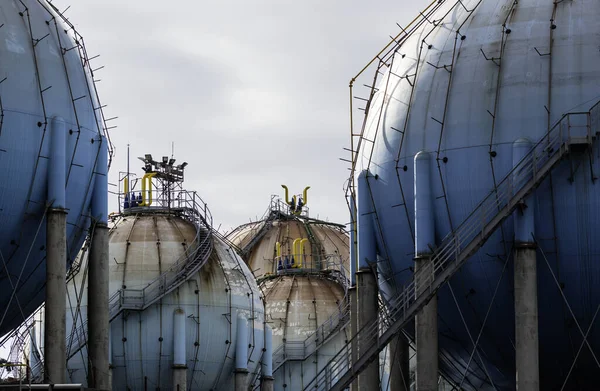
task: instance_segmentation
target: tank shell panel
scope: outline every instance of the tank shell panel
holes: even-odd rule
[[[74,259],[82,245],[89,223],[89,210],[94,182],[92,177],[99,149],[100,120],[102,113],[99,109],[88,64],[82,65],[82,58],[71,28],[65,24],[54,8],[46,0],[4,0],[0,6],[0,112],[0,162],[3,168],[0,179],[0,250],[7,262],[9,274],[20,278],[16,296],[26,318],[43,302],[45,293],[45,227],[44,212],[47,202],[48,158],[50,154],[50,124],[56,115],[66,122],[66,159],[64,163],[67,174],[66,193],[68,263]],[[3,268],[0,272],[0,308],[8,308],[5,319],[0,326],[0,335],[24,322],[15,299],[8,305],[12,290]]]

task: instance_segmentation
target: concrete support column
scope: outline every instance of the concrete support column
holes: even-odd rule
[[[266,323],[264,327],[265,329],[264,348],[262,362],[261,391],[274,391],[274,382],[272,360],[273,355],[272,342],[272,330]]]
[[[66,224],[67,220],[65,187],[66,183],[66,128],[64,120],[59,117],[53,117],[50,126],[50,152],[48,170],[48,186],[47,197],[51,205],[46,216],[46,287],[44,347],[44,381],[51,384],[64,383],[66,376],[66,275],[67,245]]]
[[[47,214],[46,250],[46,287],[44,349],[44,374],[45,382],[51,384],[58,384],[65,383],[66,373],[66,262],[67,258],[66,239],[66,223],[67,213],[62,209],[51,209]]]
[[[415,236],[415,275],[423,270],[432,270],[431,259],[431,247],[435,247],[435,222],[433,204],[433,194],[431,188],[431,159],[429,153],[421,151],[414,157],[414,170]],[[438,335],[437,312],[437,296],[434,296],[415,317],[417,357],[416,380],[416,391],[438,391]],[[421,277],[417,283],[417,296],[427,290],[433,279]]]
[[[109,298],[108,227],[108,198],[107,163],[108,155],[106,138],[101,137],[99,144],[99,152],[95,172],[95,180],[91,211],[94,220],[92,228],[92,237],[89,257],[88,292],[88,386],[97,390],[112,390],[109,369],[109,319],[108,302]]]
[[[438,333],[437,296],[434,296],[415,317],[416,337],[416,391],[438,391]],[[430,262],[430,257],[424,257],[416,260],[415,267],[415,272],[417,272],[422,268],[427,267]]]
[[[516,385],[517,391],[539,391],[539,342],[538,319],[537,270],[536,248],[532,235],[535,231],[535,196],[529,196],[514,213],[515,248],[514,253],[514,285],[515,307],[515,339]],[[527,139],[518,139],[513,144],[513,165],[515,166],[530,152],[532,144]]]
[[[535,248],[519,246],[514,251],[514,281],[515,311],[516,383],[518,391],[539,391],[539,347],[537,281],[536,252]]]
[[[377,289],[377,282],[374,273],[369,269],[362,269],[357,274],[358,316],[358,326],[359,330],[366,326],[370,325],[377,321],[378,310]],[[358,390],[363,391],[379,390],[379,369],[378,360],[375,360],[366,367],[358,376]],[[360,338],[358,345],[358,355],[360,356],[372,346],[374,340],[367,338]]]
[[[406,337],[401,333],[390,342],[390,358],[391,362],[390,383],[390,391],[410,391],[410,374],[409,369],[410,347]]]

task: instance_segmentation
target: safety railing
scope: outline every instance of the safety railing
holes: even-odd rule
[[[401,329],[436,293],[439,288],[460,268],[465,261],[477,251],[526,196],[532,192],[570,149],[574,145],[590,145],[600,132],[600,101],[588,111],[565,114],[550,130],[515,166],[504,178],[493,191],[476,206],[473,211],[456,230],[448,234],[437,248],[432,252],[431,261],[417,271],[412,280],[389,304],[389,318],[393,321],[387,324],[376,319],[371,323],[365,326],[339,351],[304,389],[309,390],[343,390],[367,366]],[[351,347],[353,343],[363,348],[356,363],[352,363]],[[331,386],[333,378],[336,384]]]
[[[174,192],[169,209],[169,213],[176,213],[196,226],[196,236],[183,255],[168,269],[142,289],[122,289],[113,294],[109,300],[109,312],[111,321],[124,309],[133,310],[142,310],[150,306],[175,289],[191,275],[197,272],[207,261],[212,251],[213,230],[212,225],[212,217],[206,205],[195,192],[182,190]],[[154,209],[146,206],[145,211],[151,211]]]
[[[350,305],[347,294],[347,291],[349,283],[341,257],[337,254],[332,254],[325,257],[326,261],[321,264],[327,268],[324,270],[313,270],[312,273],[325,271],[328,272],[327,277],[336,282],[344,288],[344,298],[340,303],[336,311],[314,331],[302,341],[288,341],[279,346],[273,353],[273,371],[275,371],[288,360],[304,360],[309,357],[331,338],[336,333],[346,327],[350,319]],[[300,267],[296,272],[304,270]],[[308,272],[313,269],[307,269]]]

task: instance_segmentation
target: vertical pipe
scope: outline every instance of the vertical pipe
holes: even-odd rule
[[[173,389],[178,389],[184,391],[186,390],[187,382],[186,348],[186,331],[185,324],[186,316],[183,309],[177,308],[174,313],[173,330]]]
[[[432,270],[430,247],[435,246],[435,234],[433,202],[433,196],[431,188],[430,169],[430,157],[429,153],[421,151],[414,157],[415,243],[415,274],[422,270]],[[438,336],[437,313],[437,296],[434,296],[415,317],[417,356],[416,379],[416,390],[421,391],[438,391]],[[431,282],[431,279],[426,279],[417,286],[417,296],[426,290]]]
[[[273,354],[272,343],[272,329],[265,323],[265,335],[264,342],[265,346],[263,351],[262,368],[261,391],[273,391],[274,387],[274,382],[272,366],[272,358]]]
[[[357,361],[358,357],[357,344],[355,337],[358,325],[357,320],[358,315],[357,310],[356,273],[357,269],[357,237],[356,233],[357,227],[357,216],[356,205],[354,196],[351,195],[349,199],[351,228],[350,231],[350,279],[351,283],[348,292],[350,303],[350,312],[351,332],[352,344],[351,342],[352,361],[353,365]],[[354,391],[358,390],[358,380],[354,379],[351,385],[351,390]]]
[[[248,321],[240,314],[238,314],[237,321],[236,349],[235,354],[235,391],[243,391],[248,387],[246,387],[248,371],[247,365],[248,361]]]
[[[535,227],[535,219],[534,215],[535,203],[534,195],[530,195],[514,213],[515,244],[514,257],[514,285],[515,307],[515,338],[516,386],[519,391],[539,391],[539,341],[538,318],[537,273],[537,264],[535,243],[532,237]],[[517,139],[513,145],[513,165],[517,164],[531,149],[531,143],[524,139]]]
[[[95,178],[91,210],[93,220],[91,245],[89,257],[88,298],[88,387],[100,390],[111,390],[109,370],[109,320],[108,301],[109,297],[108,288],[109,275],[108,270],[108,229],[107,225],[108,211],[108,154],[106,138],[102,137],[100,141],[99,152],[95,169]]]
[[[65,382],[66,370],[66,305],[66,262],[67,258],[66,235],[66,223],[67,213],[65,208],[66,158],[66,127],[63,119],[59,117],[54,117],[51,122],[50,152],[48,170],[48,201],[53,203],[47,213],[46,238],[46,305],[44,343],[44,356],[48,359],[44,360],[44,376],[47,383],[55,384]]]
[[[373,220],[374,208],[371,197],[368,181],[369,173],[365,170],[360,173],[358,179],[358,209],[357,213],[358,223],[358,263],[359,269],[357,273],[357,294],[358,330],[362,329],[378,321],[378,299],[377,280],[370,263],[375,266],[377,253]],[[358,377],[358,389],[362,391],[379,390],[379,362],[376,358]],[[360,356],[372,346],[368,338],[362,338],[358,344],[358,355]]]

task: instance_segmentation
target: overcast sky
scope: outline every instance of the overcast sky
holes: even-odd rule
[[[281,184],[287,184],[295,194],[310,184],[309,205],[312,216],[343,223],[349,221],[343,190],[349,165],[338,158],[349,154],[341,148],[349,146],[348,82],[399,30],[396,21],[404,26],[426,5],[424,0],[331,0],[286,1],[282,0],[165,1],[149,0],[53,0],[60,11],[71,5],[66,14],[84,38],[89,55],[101,54],[92,64],[94,68],[106,66],[97,72],[98,86],[106,117],[119,116],[109,124],[119,126],[110,133],[116,148],[110,181],[116,183],[118,171],[126,171],[127,144],[131,143],[132,171],[140,174],[141,163],[135,158],[149,152],[156,158],[171,153],[171,142],[175,143],[175,159],[189,162],[185,187],[190,190],[197,190],[212,211],[216,226],[222,223],[222,232],[263,214],[273,193],[282,194]],[[111,202],[111,211],[116,208],[116,202]]]

